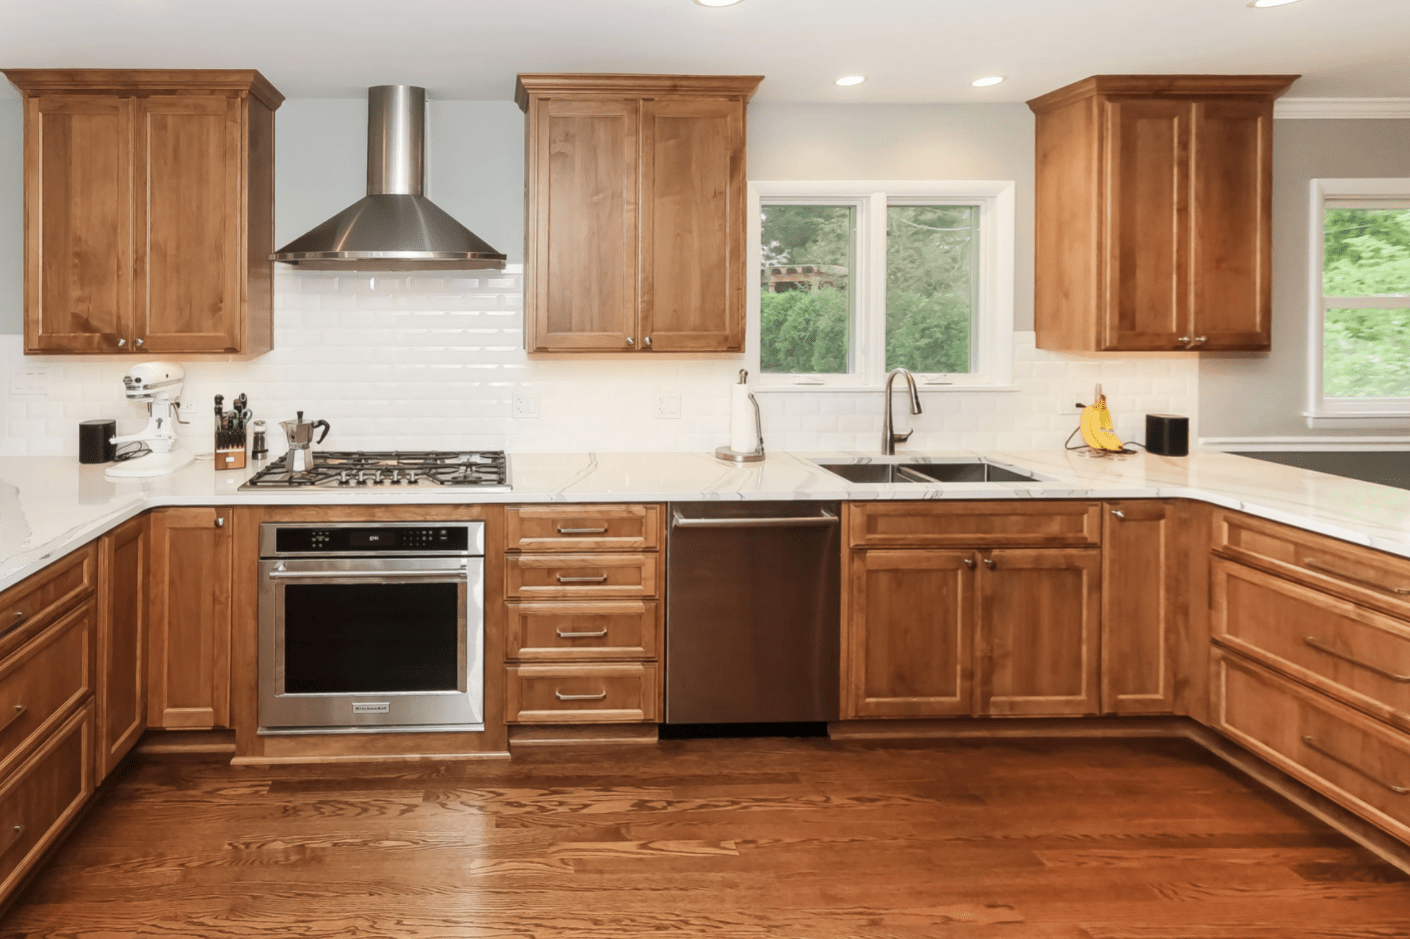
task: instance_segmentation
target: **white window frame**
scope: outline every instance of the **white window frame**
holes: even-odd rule
[[[1395,428],[1410,427],[1410,397],[1384,398],[1326,398],[1324,391],[1324,313],[1327,308],[1371,308],[1392,309],[1410,307],[1410,298],[1329,297],[1323,294],[1325,257],[1324,226],[1326,208],[1410,208],[1410,178],[1319,178],[1310,181],[1308,316],[1307,405],[1304,413],[1309,429]]]
[[[923,391],[1012,390],[1015,224],[1015,182],[979,180],[947,181],[901,181],[751,181],[748,186],[748,226],[747,361],[755,391],[838,391],[881,390],[885,380],[886,240],[888,204],[978,205],[978,270],[975,355],[977,370],[966,374],[928,373],[915,375]],[[856,306],[851,335],[851,373],[832,375],[763,373],[760,367],[761,288],[759,274],[762,265],[761,214],[764,203],[836,205],[856,206],[856,271],[850,273]]]

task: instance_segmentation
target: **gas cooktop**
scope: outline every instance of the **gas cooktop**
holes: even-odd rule
[[[404,488],[454,487],[501,492],[511,491],[505,451],[424,451],[418,452],[314,451],[310,469],[294,472],[288,470],[286,454],[251,477],[240,489],[355,488],[359,487]]]

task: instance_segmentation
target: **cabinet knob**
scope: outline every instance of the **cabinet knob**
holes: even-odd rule
[[[1192,339],[1192,344],[1201,344],[1207,342],[1207,336],[1199,336]]]
[[[964,563],[968,569],[974,569],[975,565],[975,560],[971,557],[964,558]]]
[[[1124,511],[1117,509],[1113,509],[1111,514],[1121,519],[1125,519]]]
[[[652,340],[650,336],[646,336],[644,339],[644,343],[646,347],[652,347]]]
[[[985,557],[983,561],[986,567],[992,570],[996,569],[997,565],[995,561],[991,558]]]
[[[224,527],[225,521],[224,517],[216,517],[215,522],[215,527],[220,528]]]
[[[635,341],[633,337],[626,337],[626,343],[630,346],[635,346]]]
[[[142,347],[144,344],[144,339],[138,337],[135,341],[135,347]]]
[[[116,343],[118,347],[124,347],[127,342],[125,338],[119,337]]]
[[[15,616],[15,623],[22,622],[26,618],[27,614],[25,611],[16,611]]]

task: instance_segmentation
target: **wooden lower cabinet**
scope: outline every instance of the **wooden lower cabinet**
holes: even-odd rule
[[[971,714],[973,653],[975,552],[966,550],[877,550],[851,552],[844,613],[842,710],[845,717],[935,717]]]
[[[1130,500],[1105,504],[1103,542],[1101,660],[1101,711],[1114,714],[1174,714],[1176,666],[1180,628],[1188,602],[1176,503],[1170,501]]]
[[[1096,549],[992,549],[988,550],[936,550],[854,551],[850,557],[844,622],[843,717],[920,718],[969,715],[1066,716],[1097,713],[1100,604],[1100,551]]]
[[[975,712],[980,715],[1073,716],[1096,714],[1099,709],[1099,668],[1101,551],[1097,549],[997,549],[983,553],[977,579],[976,630],[977,639]]]
[[[508,666],[506,681],[507,703],[506,718],[510,723],[574,723],[647,722],[660,720],[658,665],[653,662],[575,665],[557,664]]]
[[[95,628],[95,611],[92,599],[78,605],[0,663],[0,778],[4,778],[35,744],[50,734],[77,707],[85,703],[93,693],[92,654]],[[0,829],[0,851],[6,834]]]
[[[150,657],[147,718],[149,726],[170,729],[209,729],[230,725],[230,673],[233,510],[209,508],[164,508],[151,513]]]
[[[94,710],[91,701],[70,717],[0,785],[0,898],[7,897],[26,874],[44,854],[93,793],[95,784],[92,766]]]
[[[139,740],[147,725],[147,693],[148,591],[150,579],[150,553],[149,516],[141,515],[102,537],[99,543],[99,590],[98,594],[96,774],[100,782]]]

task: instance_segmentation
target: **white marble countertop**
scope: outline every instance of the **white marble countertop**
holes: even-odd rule
[[[142,511],[160,506],[418,504],[807,499],[814,500],[1032,498],[1195,498],[1410,558],[1410,492],[1217,452],[1170,458],[1142,454],[1116,459],[1085,458],[1076,451],[1008,451],[982,454],[992,461],[1028,469],[1046,478],[1036,483],[862,484],[849,482],[810,463],[811,458],[845,462],[916,462],[980,456],[969,452],[902,453],[892,458],[859,453],[771,454],[761,463],[734,466],[703,453],[511,454],[512,493],[490,493],[460,489],[335,489],[241,492],[238,488],[251,471],[218,473],[201,461],[171,476],[145,480],[108,480],[101,466],[83,466],[71,457],[0,457],[0,589],[4,589]]]

